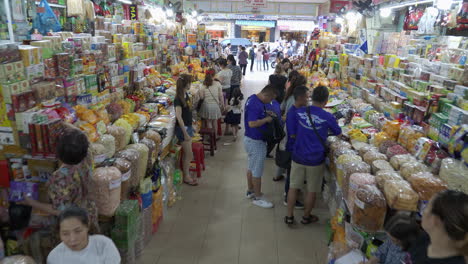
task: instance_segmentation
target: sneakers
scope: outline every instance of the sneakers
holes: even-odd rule
[[[250,199],[254,198],[254,192],[253,191],[249,191],[249,189],[246,193],[246,198]]]
[[[273,203],[272,203],[268,201],[264,198],[262,197],[258,197],[260,198],[254,198],[253,202],[252,203],[257,206],[264,208],[272,208],[274,207]]]
[[[304,209],[304,204],[302,202],[298,201],[296,201],[295,205],[295,209],[299,209],[300,210]],[[288,204],[287,205],[287,201],[286,198],[283,202],[283,203],[286,207]]]

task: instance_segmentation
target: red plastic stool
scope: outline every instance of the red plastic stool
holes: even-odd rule
[[[200,178],[202,170],[205,170],[204,153],[203,144],[199,143],[195,142],[197,143],[192,143],[192,149],[194,158],[195,159],[191,161],[191,165],[194,164],[195,166],[194,168],[190,167],[189,170],[191,172],[195,172],[197,173],[197,177]],[[183,157],[184,153],[182,151],[180,161],[180,167],[183,172]]]
[[[214,129],[212,128],[202,128],[199,132],[202,137],[204,148],[205,151],[210,151],[210,155],[213,156],[214,156],[214,152],[217,148],[216,141],[216,134]],[[208,142],[205,142],[206,139],[208,139]]]

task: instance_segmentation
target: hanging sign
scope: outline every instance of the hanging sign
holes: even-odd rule
[[[187,44],[190,46],[196,46],[197,44],[197,38],[196,34],[187,34]]]
[[[243,0],[245,1],[244,4],[245,7],[258,8],[266,8],[267,6],[267,0]]]
[[[137,5],[130,5],[129,8],[130,20],[137,20],[138,18],[138,16]]]

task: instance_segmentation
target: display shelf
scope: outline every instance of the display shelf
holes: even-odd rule
[[[65,10],[66,6],[64,5],[49,3],[48,3],[50,7],[60,8],[64,8]],[[41,2],[36,2],[36,5],[39,5],[40,3]]]

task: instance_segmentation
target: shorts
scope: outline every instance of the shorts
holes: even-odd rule
[[[185,138],[182,129],[181,130],[180,126],[176,126],[175,129],[175,134],[180,143],[181,142],[185,141]],[[187,132],[192,138],[194,135],[194,130],[192,126],[188,126],[189,127],[186,127]]]
[[[266,159],[267,145],[265,141],[261,140],[255,140],[245,136],[244,139],[244,144],[248,157],[248,170],[252,173],[253,177],[257,178],[261,178],[263,174],[265,159]]]
[[[299,189],[303,187],[305,181],[307,181],[307,191],[317,193],[321,192],[322,183],[323,179],[324,167],[324,163],[316,166],[310,166],[299,164],[293,161],[291,167],[290,184],[290,188]]]

